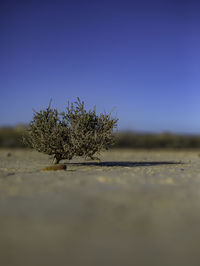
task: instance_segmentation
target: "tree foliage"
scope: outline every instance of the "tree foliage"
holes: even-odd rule
[[[78,97],[76,103],[68,103],[65,112],[59,113],[57,109],[52,109],[50,104],[46,109],[38,112],[34,111],[33,119],[30,123],[25,136],[24,141],[27,144],[38,151],[49,155],[53,155],[55,163],[59,163],[60,160],[65,159],[71,160],[74,156],[82,156],[86,158],[95,159],[95,155],[100,153],[101,150],[107,149],[114,143],[113,130],[117,125],[117,118],[112,118],[110,113],[106,113],[98,115],[96,113],[96,109],[94,106],[93,110],[86,111],[84,104]]]

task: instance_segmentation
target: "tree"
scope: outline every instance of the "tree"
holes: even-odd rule
[[[76,102],[70,104],[69,101],[65,112],[59,113],[57,109],[51,109],[51,101],[47,109],[38,112],[34,111],[33,119],[30,123],[25,135],[24,142],[32,148],[36,149],[37,151],[45,153],[49,155],[53,155],[55,164],[59,163],[60,160],[65,159],[71,160],[74,156],[83,156],[84,158],[97,159],[94,155],[99,154],[102,150],[107,149],[114,143],[113,129],[116,128],[118,119],[112,118],[110,113],[106,113],[98,115],[96,113],[96,109],[94,106],[93,110],[85,111],[84,102],[81,102],[78,97]]]

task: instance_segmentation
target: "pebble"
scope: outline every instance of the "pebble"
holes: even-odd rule
[[[45,167],[41,170],[44,171],[53,171],[62,170],[66,170],[67,168],[67,166],[65,165],[61,165],[57,164],[59,165],[54,165]]]

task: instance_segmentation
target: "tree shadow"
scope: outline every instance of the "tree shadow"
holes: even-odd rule
[[[141,167],[150,166],[167,165],[171,165],[184,164],[183,162],[167,161],[156,161],[158,162],[153,161],[141,162],[123,161],[107,161],[105,162],[70,162],[65,164],[69,165],[86,166],[92,166],[109,167]]]

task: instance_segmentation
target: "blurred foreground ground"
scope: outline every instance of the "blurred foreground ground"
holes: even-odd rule
[[[200,265],[200,159],[197,151],[176,151],[114,150],[101,154],[102,163],[88,162],[77,160],[67,163],[67,171],[42,172],[41,168],[50,164],[49,157],[30,150],[22,149],[10,150],[1,148],[0,153],[0,265],[5,266],[77,266],[81,265],[92,266],[131,266],[136,265],[161,266],[193,266]]]

